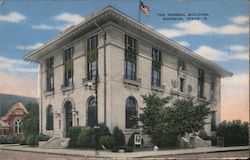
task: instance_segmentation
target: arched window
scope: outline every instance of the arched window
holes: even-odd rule
[[[64,105],[65,111],[65,115],[66,129],[66,134],[68,137],[69,130],[73,125],[72,110],[73,107],[71,101],[66,101]]]
[[[137,115],[136,102],[135,98],[131,97],[129,97],[128,99],[127,97],[126,104],[126,128],[136,128],[137,124]]]
[[[22,132],[21,125],[22,127],[22,123],[21,119],[16,119],[13,124],[13,130],[14,132],[12,133],[20,134]]]
[[[91,127],[95,127],[93,126],[97,125],[98,121],[97,123],[97,110],[96,99],[93,97],[91,97],[88,102],[88,121],[87,125]]]
[[[53,113],[53,109],[51,105],[50,104],[47,108],[46,115],[47,119],[46,128],[48,130],[53,130],[53,124],[54,120]]]

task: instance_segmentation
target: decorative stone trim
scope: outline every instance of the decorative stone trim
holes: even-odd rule
[[[123,83],[129,84],[137,86],[140,86],[141,84],[141,80],[142,79],[138,78],[133,79],[135,80],[129,79],[124,76]]]
[[[74,83],[72,82],[71,84],[70,82],[68,86],[65,86],[65,84],[61,85],[61,90],[64,92],[71,90],[75,89],[74,88]]]
[[[165,85],[161,85],[159,86],[155,85],[151,85],[151,89],[156,91],[163,92],[165,91]]]
[[[44,94],[46,97],[49,96],[54,95],[54,89],[52,90],[46,90],[45,89]]]

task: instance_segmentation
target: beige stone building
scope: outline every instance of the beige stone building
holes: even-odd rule
[[[152,29],[127,16],[114,8],[109,6],[91,16],[80,23],[67,29],[51,41],[37,49],[26,55],[25,59],[37,62],[39,65],[39,84],[40,128],[40,132],[61,137],[65,137],[69,127],[74,126],[87,126],[92,127],[103,122],[112,130],[116,125],[127,135],[129,135],[138,129],[136,121],[134,117],[139,115],[143,106],[144,106],[141,95],[154,92],[162,96],[172,96],[173,100],[177,98],[192,98],[196,101],[202,101],[209,102],[212,112],[204,129],[209,135],[220,120],[221,86],[220,79],[224,77],[232,76],[231,72],[204,58],[194,53],[188,49],[169,39],[158,33]]]

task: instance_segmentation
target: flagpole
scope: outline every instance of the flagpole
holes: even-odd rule
[[[141,0],[139,0],[138,9],[138,20],[140,23],[141,19],[141,15],[140,8],[140,4]]]

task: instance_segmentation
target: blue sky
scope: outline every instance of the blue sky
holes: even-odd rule
[[[249,5],[247,0],[142,0],[150,9],[149,17],[141,13],[141,22],[149,26],[171,39],[233,72],[235,76],[223,80],[222,89],[226,91],[230,89],[234,90],[235,96],[245,94],[249,94],[246,88],[248,88],[248,47],[248,11]],[[4,0],[0,12],[0,77],[7,75],[12,78],[20,84],[24,79],[33,84],[31,88],[36,88],[37,72],[37,65],[33,63],[27,63],[23,61],[23,56],[32,50],[46,43],[59,34],[62,30],[71,25],[80,22],[93,13],[109,5],[111,5],[134,19],[138,20],[138,0],[35,0]],[[17,87],[16,90],[20,89],[20,94],[24,93],[24,89],[17,85],[11,84],[9,79],[0,78],[0,92],[11,92],[19,94],[17,91],[6,91],[10,88]],[[177,20],[163,20],[163,17],[158,15],[159,13],[163,14],[176,13],[182,13],[186,15],[183,21]],[[194,21],[185,19],[188,13],[208,13],[207,20],[202,20]],[[237,104],[249,103],[245,97]],[[29,92],[32,96],[36,96],[37,92]],[[229,95],[222,95],[222,99],[227,99]],[[240,81],[245,85],[239,84],[235,83],[235,81]],[[229,106],[228,101],[225,105]]]

